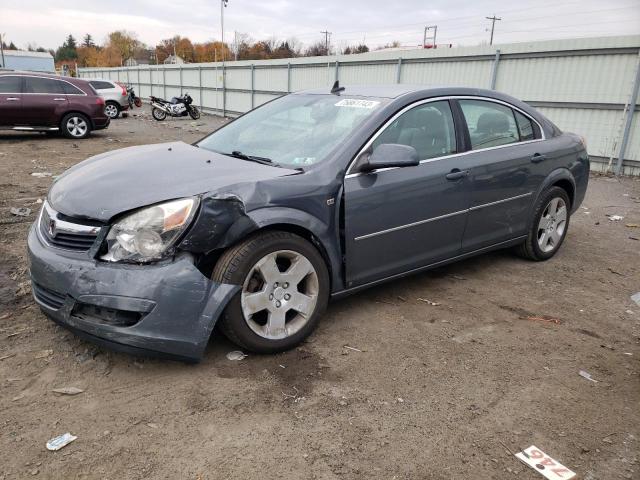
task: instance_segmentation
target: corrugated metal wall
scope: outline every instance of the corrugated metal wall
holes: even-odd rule
[[[629,102],[634,79],[639,65],[640,36],[577,39],[449,49],[372,52],[358,55],[218,63],[147,66],[102,69],[98,68],[79,69],[82,77],[102,77],[132,84],[142,98],[154,95],[169,98],[187,91],[204,110],[225,115],[238,115],[287,92],[329,86],[338,78],[342,84],[408,83],[413,84],[471,86],[496,89],[512,95],[536,106],[562,129],[581,134],[586,138],[595,169],[602,169],[610,157],[617,158],[622,135],[625,105]],[[640,122],[634,117],[625,158],[625,173],[640,175]]]

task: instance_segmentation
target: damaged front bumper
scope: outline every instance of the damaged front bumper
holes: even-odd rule
[[[85,255],[45,246],[37,233],[36,225],[31,227],[28,239],[28,246],[33,296],[44,313],[55,322],[94,342],[115,350],[144,355],[165,356],[186,361],[199,361],[202,357],[214,326],[229,300],[240,290],[239,286],[212,282],[196,268],[190,256],[186,255],[173,260],[147,265],[131,265],[100,262]]]

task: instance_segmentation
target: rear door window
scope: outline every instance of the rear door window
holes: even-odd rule
[[[25,86],[24,93],[41,94],[60,94],[64,93],[61,81],[53,79],[41,77],[25,77]]]
[[[456,139],[453,118],[448,101],[435,101],[414,107],[401,115],[390,124],[376,139],[372,144],[373,149],[381,144],[401,144],[415,147],[420,160],[428,159],[451,154],[456,152]]]
[[[514,143],[520,141],[520,137],[519,132],[512,109],[504,105],[493,102],[481,100],[460,100],[459,103],[463,112],[469,131],[471,142],[472,150],[475,150],[492,147]]]
[[[115,88],[114,85],[108,82],[102,81],[90,81],[89,83],[97,90],[102,90],[111,89]]]
[[[21,94],[21,82],[22,78],[19,76],[0,76],[0,93],[5,94]]]

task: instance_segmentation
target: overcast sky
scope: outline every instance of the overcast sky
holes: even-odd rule
[[[332,31],[331,43],[340,47],[364,41],[371,47],[398,40],[404,45],[417,45],[421,43],[424,25],[438,25],[437,44],[475,45],[488,40],[491,22],[484,17],[495,15],[503,19],[496,23],[494,43],[518,42],[543,39],[634,34],[640,34],[640,0],[586,0],[578,1],[522,0],[518,2],[479,0],[473,3],[459,0],[407,0],[403,1],[373,0],[230,0],[225,12],[225,40],[231,42],[234,30],[248,34],[254,39],[295,37],[306,45],[325,38],[320,30]],[[0,0],[0,31],[22,48],[31,42],[47,48],[57,48],[69,32],[79,39],[87,32],[100,44],[109,31],[124,29],[135,33],[140,40],[151,45],[177,34],[198,41],[220,38],[220,0],[165,1],[161,0],[85,0],[78,2],[55,0]]]

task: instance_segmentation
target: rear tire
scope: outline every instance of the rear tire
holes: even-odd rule
[[[154,119],[158,121],[164,121],[167,115],[164,111],[154,107],[152,110],[152,115]]]
[[[60,126],[60,130],[65,137],[73,139],[82,139],[87,137],[91,131],[91,125],[89,119],[84,115],[80,113],[70,113],[63,118]]]
[[[242,290],[229,302],[220,321],[221,330],[231,341],[247,350],[260,353],[273,353],[293,348],[309,335],[315,328],[327,305],[330,287],[328,271],[322,256],[314,246],[298,235],[280,231],[270,231],[254,235],[224,253],[218,261],[212,274],[212,280],[219,283],[229,283],[243,286]]]
[[[542,192],[536,203],[528,236],[524,243],[516,247],[515,251],[521,257],[534,261],[545,261],[554,256],[560,248],[565,238],[569,227],[571,204],[570,199],[566,191],[559,187],[552,187]]]
[[[116,102],[110,101],[106,103],[105,108],[105,113],[111,120],[116,119],[120,115],[121,107]]]

